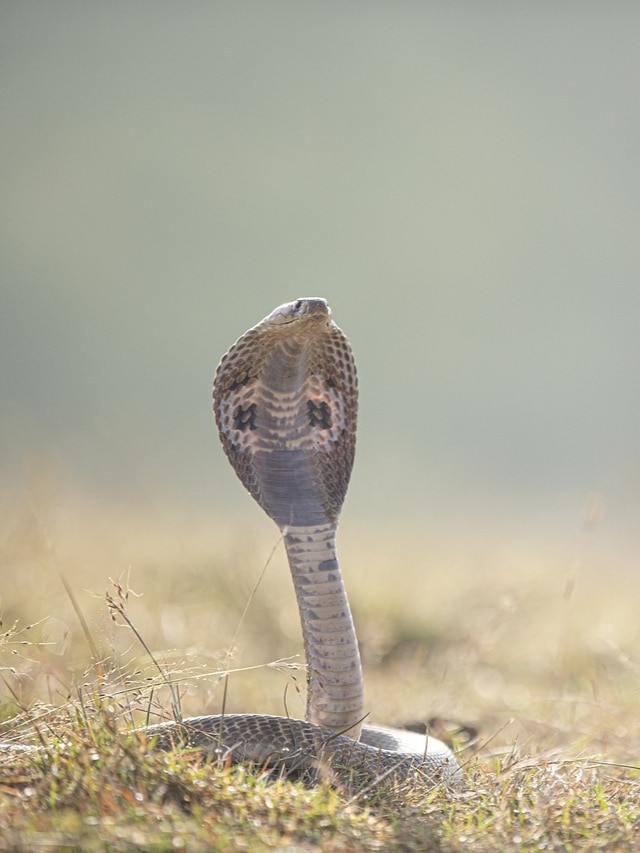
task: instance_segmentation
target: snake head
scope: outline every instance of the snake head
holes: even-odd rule
[[[328,323],[331,321],[331,311],[326,300],[320,297],[305,297],[279,306],[270,313],[262,322],[265,326],[276,326],[293,323],[302,320],[310,320]]]

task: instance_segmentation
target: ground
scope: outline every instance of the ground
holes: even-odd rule
[[[245,711],[304,715],[304,681],[298,620],[282,549],[268,525],[251,534],[222,524],[90,511],[49,514],[30,505],[7,510],[3,526],[2,741],[40,743],[38,753],[4,753],[0,770],[0,849],[166,850],[173,849],[404,850],[637,849],[640,845],[640,716],[637,712],[640,682],[639,578],[635,572],[581,546],[580,557],[562,550],[521,548],[455,551],[397,529],[359,530],[357,524],[338,541],[361,646],[371,719],[386,723],[418,722],[454,743],[465,771],[466,789],[457,793],[417,782],[399,789],[349,790],[272,778],[258,770],[217,765],[192,754],[158,754],[131,728],[174,715]]]

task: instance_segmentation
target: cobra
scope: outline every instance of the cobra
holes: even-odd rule
[[[337,525],[353,467],[357,418],[357,375],[350,343],[333,320],[326,300],[311,296],[280,306],[242,335],[222,358],[214,379],[214,411],[222,446],[242,484],[281,529],[298,603],[307,665],[307,705],[305,721],[263,714],[227,714],[202,716],[148,726],[138,731],[160,749],[192,748],[221,759],[303,772],[347,784],[374,785],[383,779],[404,780],[417,775],[460,788],[463,774],[451,750],[439,740],[388,727],[363,725],[366,715],[362,670],[356,634],[336,550]],[[5,745],[13,752],[36,750],[40,747]]]
[[[214,382],[214,411],[222,446],[240,481],[281,530],[299,608],[307,666],[307,699],[306,722],[259,715],[226,717],[221,725],[239,742],[250,742],[259,759],[282,752],[308,756],[309,762],[354,767],[401,778],[418,769],[458,785],[462,772],[449,748],[439,740],[387,727],[362,725],[366,716],[362,670],[356,634],[336,550],[337,525],[354,462],[358,401],[357,376],[353,354],[347,338],[333,320],[326,300],[309,296],[280,306],[242,335],[221,359]]]

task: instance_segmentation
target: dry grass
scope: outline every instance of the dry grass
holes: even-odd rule
[[[455,559],[428,544],[412,541],[399,552],[400,530],[362,554],[357,530],[341,541],[343,561],[361,641],[369,706],[377,722],[429,721],[433,731],[457,738],[468,782],[465,794],[413,789],[356,794],[300,784],[201,761],[198,756],[156,754],[130,728],[171,716],[177,703],[185,714],[259,710],[302,716],[304,709],[304,675],[299,667],[300,641],[295,604],[283,555],[277,552],[253,595],[275,538],[268,523],[251,543],[236,530],[207,531],[204,525],[76,513],[54,515],[30,508],[6,513],[2,534],[4,632],[0,652],[3,682],[2,740],[40,743],[38,754],[7,754],[0,769],[0,849],[188,849],[403,850],[636,849],[640,846],[639,749],[640,630],[636,614],[640,579],[592,558],[576,564],[572,555],[506,553]]]

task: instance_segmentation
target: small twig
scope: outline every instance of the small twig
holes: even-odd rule
[[[120,616],[135,636],[160,674],[162,680],[168,688],[171,698],[171,704],[174,716],[177,722],[182,722],[182,715],[179,704],[179,700],[170,677],[155,656],[144,639],[128,616],[125,609],[124,605],[107,592],[105,596],[106,603],[111,612],[112,619],[115,621],[114,612]],[[110,578],[111,582],[117,590],[120,597],[122,597],[122,590],[119,584]]]
[[[71,588],[64,575],[60,571],[59,575],[62,583],[80,624],[95,664],[98,669],[98,674],[100,678],[104,675],[100,661],[100,657],[87,623]]]
[[[251,591],[239,620],[231,642],[231,650],[235,647],[237,638],[243,625],[246,616],[264,576],[269,565],[283,537],[282,533],[278,538],[271,551]]]

